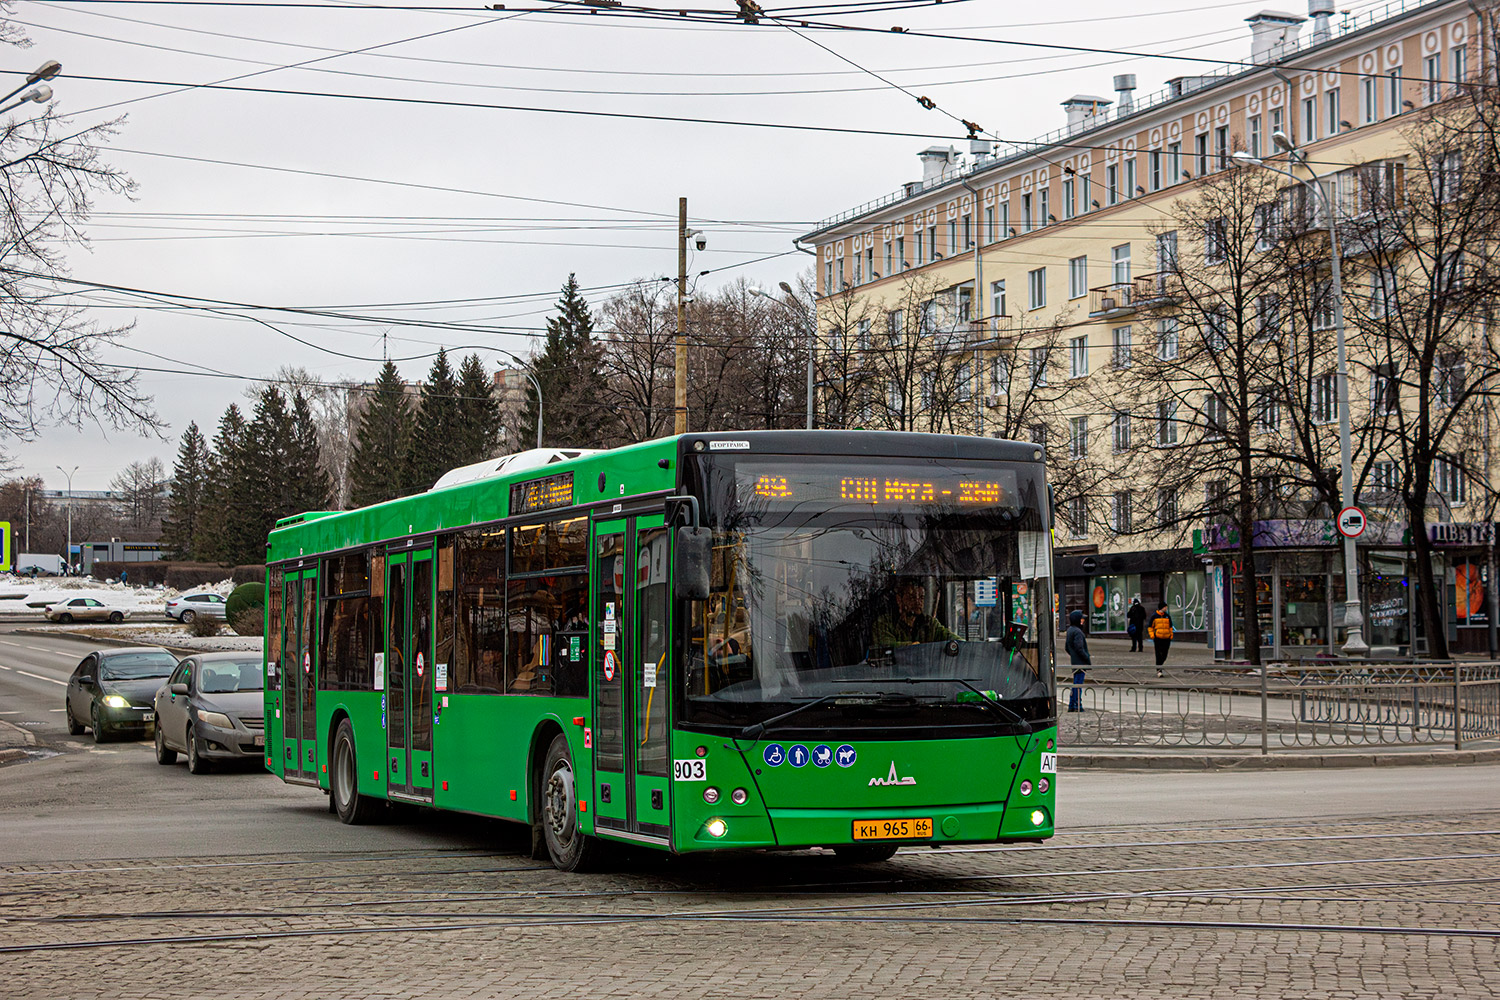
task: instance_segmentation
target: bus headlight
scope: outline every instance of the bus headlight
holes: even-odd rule
[[[727,824],[723,819],[717,818],[712,818],[706,822],[704,829],[711,836],[715,838],[721,838],[727,834]]]
[[[1046,814],[1041,810],[1034,810],[1031,814],[1031,820],[1034,826],[1040,826],[1044,824],[1046,819]]]

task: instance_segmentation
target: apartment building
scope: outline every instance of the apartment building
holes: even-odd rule
[[[1138,99],[1134,74],[1114,76],[1115,97],[1079,94],[1062,101],[1062,123],[1053,132],[1012,148],[972,140],[966,157],[950,146],[921,151],[922,178],[883,198],[835,215],[801,240],[816,248],[821,349],[889,356],[919,340],[944,353],[958,386],[946,405],[935,405],[936,373],[916,376],[888,363],[862,399],[841,402],[842,423],[1018,437],[1046,445],[1059,500],[1055,555],[1060,624],[1071,609],[1084,609],[1095,633],[1123,634],[1129,600],[1168,601],[1182,639],[1202,641],[1223,656],[1243,655],[1237,596],[1237,539],[1211,517],[1187,524],[1175,515],[1215,489],[1212,480],[1167,490],[1146,474],[1145,453],[1178,443],[1175,404],[1110,403],[1135,352],[1176,353],[1179,333],[1161,311],[1170,269],[1193,237],[1212,265],[1213,237],[1179,232],[1173,222],[1211,179],[1236,168],[1235,151],[1271,157],[1280,132],[1330,176],[1334,204],[1353,204],[1361,185],[1401,176],[1413,114],[1452,97],[1459,82],[1494,72],[1494,11],[1462,0],[1397,2],[1336,22],[1331,0],[1310,0],[1308,16],[1265,10],[1249,18],[1247,60],[1204,75],[1173,78],[1162,91]],[[1328,654],[1342,644],[1343,560],[1329,505],[1287,497],[1254,526],[1263,654],[1277,657]],[[1487,437],[1437,475],[1430,537],[1448,638],[1456,649],[1481,649],[1494,638],[1483,595],[1494,554]],[[1371,508],[1371,527],[1358,542],[1367,640],[1376,652],[1424,652],[1423,628],[1415,612],[1413,550],[1402,512]],[[1360,380],[1351,367],[1349,417],[1364,420],[1382,397],[1377,375]],[[1299,183],[1287,180],[1282,205],[1262,207],[1268,221],[1285,210],[1317,215]],[[1337,415],[1331,376],[1310,420],[1331,435]],[[1389,461],[1372,463],[1360,501],[1376,508]],[[1345,289],[1345,312],[1380,296],[1377,282]],[[1331,323],[1311,319],[1306,334],[1333,357]]]

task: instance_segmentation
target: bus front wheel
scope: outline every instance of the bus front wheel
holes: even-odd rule
[[[358,825],[371,821],[375,808],[376,799],[358,793],[357,770],[353,726],[347,717],[340,721],[334,740],[330,773],[330,796],[333,807],[341,822],[351,825]]]
[[[574,872],[587,870],[594,862],[599,852],[599,846],[595,838],[583,834],[579,827],[575,775],[566,738],[561,733],[553,739],[546,755],[540,790],[541,817],[543,834],[549,855],[555,867],[562,871]]]

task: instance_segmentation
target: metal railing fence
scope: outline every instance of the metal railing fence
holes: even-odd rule
[[[1159,678],[1150,666],[1090,666],[1083,683],[1074,685],[1070,668],[1058,666],[1059,743],[1068,747],[1258,749],[1263,755],[1281,749],[1434,745],[1461,749],[1466,741],[1500,737],[1500,662],[1469,662],[1454,664],[1356,664],[1171,667]]]

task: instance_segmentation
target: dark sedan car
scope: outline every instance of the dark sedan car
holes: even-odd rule
[[[177,666],[177,658],[165,649],[158,647],[129,647],[97,650],[86,655],[70,677],[65,698],[65,711],[69,734],[80,735],[86,726],[92,728],[95,743],[103,743],[117,733],[134,731],[144,735],[154,725],[155,713],[153,698],[156,691]]]
[[[186,754],[189,772],[200,775],[209,769],[211,760],[259,760],[264,753],[262,656],[240,652],[197,654],[184,659],[155,695],[156,726],[155,743],[158,762],[166,766],[175,762],[178,751]]]

